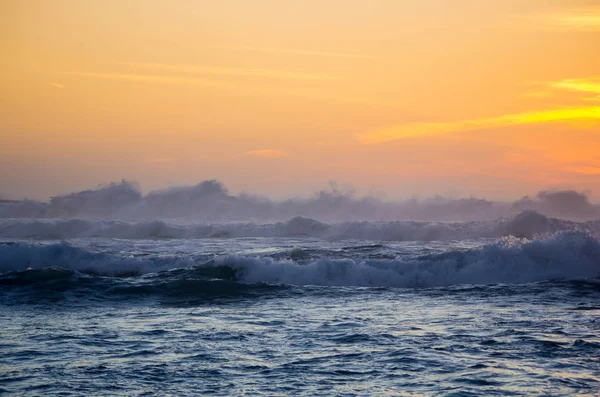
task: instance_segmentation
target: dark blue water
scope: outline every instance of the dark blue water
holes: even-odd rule
[[[599,395],[600,389],[600,245],[595,237],[580,232],[567,232],[526,240],[512,238],[430,241],[327,240],[311,237],[280,237],[173,239],[122,239],[103,237],[74,238],[67,241],[5,238],[0,247],[0,391],[23,395],[444,395]]]

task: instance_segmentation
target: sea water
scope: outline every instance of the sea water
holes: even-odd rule
[[[555,222],[550,226],[520,228],[517,219],[494,222],[435,223],[419,222],[362,222],[329,224],[297,217],[288,222],[266,223],[187,224],[167,221],[4,220],[0,224],[0,393],[27,395],[308,395],[474,395],[600,395],[600,244],[595,223]]]

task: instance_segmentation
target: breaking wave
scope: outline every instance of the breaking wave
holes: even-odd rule
[[[305,263],[290,261],[276,261],[270,258],[224,258],[217,260],[215,264],[232,266],[238,272],[240,281],[251,283],[259,282],[304,285],[354,286],[375,287],[431,287],[464,284],[490,284],[503,283],[512,284],[559,279],[590,278],[600,277],[600,244],[597,240],[585,234],[572,232],[558,234],[547,239],[530,241],[508,238],[481,248],[461,251],[455,251],[412,258],[399,258],[392,260],[319,259]]]
[[[457,250],[421,256],[399,256],[393,259],[376,259],[316,257],[278,258],[263,256],[220,256],[210,259],[185,255],[154,255],[136,256],[132,254],[107,253],[85,249],[66,243],[43,244],[5,243],[0,246],[0,283],[6,285],[16,285],[33,272],[44,270],[63,275],[58,269],[79,273],[107,276],[135,276],[153,274],[154,283],[160,285],[176,271],[180,280],[217,280],[247,284],[270,284],[381,287],[432,287],[465,284],[493,284],[500,283],[513,284],[560,279],[596,278],[600,276],[600,242],[586,233],[574,232],[562,232],[536,240],[530,240],[508,237],[476,249]]]
[[[167,255],[148,257],[143,254],[136,255],[130,253],[118,254],[81,248],[65,242],[45,244],[32,244],[16,242],[0,243],[0,272],[21,271],[31,269],[60,268],[90,274],[117,276],[127,276],[192,266],[196,263],[195,258],[187,256],[177,256]]]

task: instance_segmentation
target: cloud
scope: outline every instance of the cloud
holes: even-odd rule
[[[282,70],[255,68],[233,68],[206,66],[198,65],[164,64],[148,63],[126,62],[117,62],[117,64],[138,68],[153,70],[159,70],[183,73],[191,73],[215,75],[235,76],[242,77],[256,77],[301,80],[338,80],[339,78],[325,75],[286,71]]]
[[[526,98],[538,99],[541,98],[548,98],[552,96],[552,93],[548,92],[540,91],[534,91],[530,92],[527,92],[521,95],[521,97]]]
[[[567,91],[595,95],[597,96],[585,96],[578,99],[588,102],[591,101],[600,101],[600,77],[593,77],[591,78],[565,79],[544,83],[550,89]]]
[[[143,83],[185,85],[194,85],[237,92],[247,92],[268,95],[294,97],[309,100],[343,103],[353,105],[357,105],[373,107],[394,108],[401,108],[399,104],[392,102],[382,101],[376,98],[355,98],[335,92],[331,93],[316,91],[295,90],[287,87],[284,89],[267,85],[237,83],[211,79],[199,78],[183,77],[168,75],[129,74],[117,73],[76,72],[66,72],[65,74],[82,77]]]
[[[452,122],[428,123],[414,123],[381,128],[370,131],[357,135],[357,139],[362,143],[367,144],[377,143],[408,138],[478,130],[499,127],[562,122],[579,123],[593,123],[600,120],[600,107],[573,107],[504,115],[496,117]]]
[[[145,160],[144,163],[148,164],[165,165],[170,165],[174,163],[175,159],[171,157],[160,157],[156,158],[153,158]]]
[[[276,158],[287,157],[289,154],[286,152],[280,150],[272,149],[262,149],[258,150],[248,151],[249,152],[245,153],[251,156],[267,158]]]
[[[61,89],[64,88],[65,88],[65,86],[59,83],[53,82],[51,82],[47,84],[51,85],[50,86]]]
[[[526,92],[520,96],[523,98],[532,99],[540,99],[554,97],[557,90],[568,91],[575,93],[591,94],[593,96],[585,96],[578,98],[583,101],[600,101],[600,77],[591,77],[589,78],[572,78],[546,82],[534,82],[533,84],[544,87],[544,89],[548,89],[548,91],[543,90]]]
[[[537,24],[547,29],[556,30],[582,31],[595,32],[600,32],[600,7],[595,6],[593,7],[585,7],[569,9],[558,9],[520,17],[528,21],[533,21]]]
[[[259,47],[244,47],[243,50],[246,51],[281,54],[296,55],[309,56],[332,57],[340,58],[357,59],[376,59],[378,58],[369,55],[361,54],[337,53],[333,52],[311,51],[309,50],[287,49],[269,48]]]
[[[576,173],[588,175],[600,175],[600,165],[596,165],[588,164],[590,165],[585,165],[573,166],[566,168],[570,171]]]
[[[106,73],[84,72],[68,72],[67,74],[76,76],[103,79],[139,82],[167,84],[177,84],[200,85],[219,88],[238,89],[237,85],[215,80],[172,76],[154,75],[130,74]]]
[[[596,78],[580,79],[565,79],[548,83],[549,87],[553,88],[580,92],[596,94],[600,94],[600,78]]]

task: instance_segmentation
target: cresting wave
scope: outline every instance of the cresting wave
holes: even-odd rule
[[[418,222],[414,221],[325,223],[310,218],[296,217],[286,222],[264,223],[234,223],[212,224],[208,223],[178,224],[160,220],[136,222],[112,221],[99,221],[76,219],[44,220],[0,220],[0,238],[68,239],[100,237],[104,238],[149,239],[237,238],[242,237],[311,237],[335,240],[348,239],[356,239],[380,241],[438,241],[458,240],[512,236],[530,238],[540,234],[554,233],[560,231],[583,231],[595,234],[600,230],[600,222],[575,222],[549,218],[534,211],[525,211],[510,219],[501,218],[495,221],[461,222]]]
[[[332,258],[328,256],[320,258],[295,259],[292,252],[288,258],[262,256],[223,256],[208,260],[187,255],[151,256],[136,257],[130,254],[110,254],[82,249],[66,243],[48,244],[7,243],[0,245],[0,272],[4,273],[1,279],[2,284],[18,284],[18,280],[36,269],[65,269],[72,272],[112,276],[129,276],[150,273],[157,275],[157,283],[162,283],[176,268],[183,280],[187,274],[191,279],[216,280],[233,281],[244,284],[272,284],[381,287],[430,287],[466,284],[524,283],[558,279],[596,278],[600,276],[600,242],[586,233],[574,232],[562,232],[537,240],[505,238],[477,249],[455,250],[439,254],[415,256],[399,256],[393,259]]]

